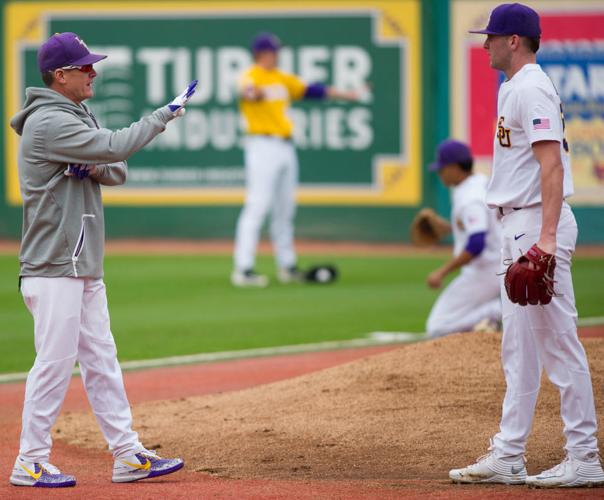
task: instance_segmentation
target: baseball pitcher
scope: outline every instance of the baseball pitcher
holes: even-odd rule
[[[604,472],[600,462],[596,434],[597,426],[590,372],[584,349],[577,336],[576,322],[577,318],[571,273],[571,259],[577,239],[577,225],[572,211],[565,199],[573,194],[569,149],[564,134],[564,121],[560,97],[550,79],[536,62],[541,34],[539,14],[529,7],[516,3],[500,5],[493,10],[486,29],[475,32],[487,35],[484,47],[489,56],[491,67],[503,72],[506,78],[499,90],[497,128],[494,140],[493,170],[487,190],[487,204],[498,210],[502,218],[503,241],[502,256],[504,264],[509,266],[502,284],[503,339],[501,357],[507,385],[499,431],[494,437],[488,453],[471,466],[449,471],[452,481],[467,483],[484,482],[511,484],[526,484],[537,487],[571,487],[604,485]],[[533,476],[527,476],[524,455],[539,391],[542,369],[560,392],[566,456],[563,461],[552,468]]]

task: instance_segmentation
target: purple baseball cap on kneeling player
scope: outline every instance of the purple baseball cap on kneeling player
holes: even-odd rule
[[[473,159],[471,151],[468,145],[456,140],[450,139],[442,142],[437,149],[437,160],[429,166],[429,171],[437,171],[449,164],[458,164],[470,161]]]
[[[540,20],[537,12],[531,8],[525,5],[517,3],[503,4],[498,6],[491,12],[488,24],[486,28],[481,30],[472,30],[468,33],[486,34],[489,35],[514,35],[523,36],[531,38],[537,38],[541,36]]]
[[[281,47],[281,42],[277,36],[271,33],[264,32],[258,34],[254,39],[251,46],[252,52],[268,51],[272,51],[277,52]]]
[[[47,40],[38,50],[37,59],[39,70],[43,73],[67,66],[82,66],[96,63],[108,56],[91,53],[86,45],[83,41],[77,34],[70,32],[64,32],[62,33],[56,33]]]

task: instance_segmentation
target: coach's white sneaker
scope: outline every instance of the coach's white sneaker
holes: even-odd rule
[[[166,459],[159,457],[154,451],[144,450],[133,455],[119,458],[115,460],[113,470],[112,482],[129,482],[166,475],[180,470],[185,465],[181,458]]]
[[[249,270],[243,271],[235,270],[231,275],[231,282],[234,286],[241,287],[250,287],[263,288],[269,285],[269,280],[267,276],[258,274],[253,270]]]
[[[278,280],[282,283],[286,284],[300,282],[304,281],[304,274],[297,266],[293,266],[288,268],[278,268]]]
[[[16,486],[23,486],[51,488],[73,487],[76,483],[75,477],[61,473],[59,469],[52,464],[44,462],[37,463],[25,461],[18,457],[15,462],[10,478],[10,483]]]
[[[456,483],[497,483],[513,485],[514,484],[524,484],[527,477],[527,472],[525,466],[525,460],[523,456],[506,458],[497,458],[492,450],[478,459],[476,463],[461,469],[454,469],[449,472],[449,476],[452,481]]]
[[[531,487],[542,488],[571,487],[581,487],[604,486],[604,473],[598,456],[595,452],[592,457],[582,460],[573,457],[569,455],[558,465],[535,476],[528,476],[525,483]]]

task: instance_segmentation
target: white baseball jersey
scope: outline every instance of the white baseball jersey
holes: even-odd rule
[[[452,188],[452,201],[451,220],[454,242],[454,256],[458,255],[466,248],[470,234],[486,232],[485,249],[469,263],[463,267],[460,273],[443,291],[432,308],[426,323],[426,330],[429,337],[433,338],[457,332],[470,331],[479,322],[486,319],[501,321],[501,305],[498,276],[501,246],[502,242],[500,225],[496,215],[496,211],[487,207],[485,201],[487,178],[481,174],[473,174],[466,178],[463,182]],[[481,285],[480,293],[475,293],[477,281]]]
[[[487,208],[485,201],[486,188],[488,181],[487,177],[481,174],[473,174],[452,189],[452,203],[451,220],[454,243],[454,256],[459,255],[466,246],[470,235],[481,232],[487,232],[485,249],[471,263],[478,264],[485,262],[499,262],[501,245],[501,231],[495,210]]]
[[[563,195],[565,198],[573,194],[573,187],[567,143],[564,138],[564,122],[561,101],[552,82],[538,64],[527,64],[511,78],[501,85],[498,96],[498,117],[497,132],[495,136],[492,175],[488,186],[486,200],[489,207],[523,208],[541,203],[540,166],[534,156],[531,145],[538,141],[551,140],[559,142],[564,170]]]

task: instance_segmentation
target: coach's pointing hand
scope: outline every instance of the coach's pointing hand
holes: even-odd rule
[[[171,112],[176,116],[180,116],[184,115],[185,111],[184,107],[192,95],[195,93],[198,82],[198,80],[193,80],[183,92],[172,101],[168,105]]]

